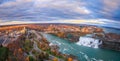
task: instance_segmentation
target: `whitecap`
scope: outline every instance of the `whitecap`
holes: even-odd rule
[[[96,48],[98,48],[99,45],[102,44],[102,43],[103,42],[98,39],[93,38],[89,37],[80,37],[78,42],[76,44],[89,47]]]

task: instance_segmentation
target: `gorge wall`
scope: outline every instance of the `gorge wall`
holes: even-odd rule
[[[105,36],[102,40],[102,44],[98,47],[108,49],[119,51],[120,51],[120,35],[119,35],[112,33],[107,33],[109,34],[105,34]]]

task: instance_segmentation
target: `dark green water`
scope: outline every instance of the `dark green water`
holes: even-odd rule
[[[77,58],[81,61],[120,61],[120,52],[109,50],[102,49],[96,48],[98,49],[83,46],[78,45],[75,43],[71,43],[66,40],[60,38],[49,34],[43,34],[44,37],[50,42],[54,44],[55,44],[59,45],[60,49],[59,51],[63,53],[70,54],[77,56]]]

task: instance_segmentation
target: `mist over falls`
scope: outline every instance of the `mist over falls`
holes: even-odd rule
[[[101,43],[102,45],[102,41],[101,41],[98,39],[87,37],[80,37],[79,40],[79,42],[77,42],[78,45],[90,47],[94,48],[98,48]]]

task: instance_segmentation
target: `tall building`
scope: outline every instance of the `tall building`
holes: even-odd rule
[[[25,26],[21,31],[21,33],[24,33],[22,34],[26,33],[27,30]]]

